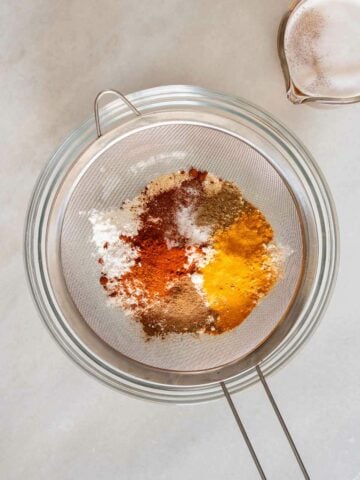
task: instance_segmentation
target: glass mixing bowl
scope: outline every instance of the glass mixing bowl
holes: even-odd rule
[[[310,154],[297,138],[266,112],[244,100],[192,86],[163,86],[142,91],[126,96],[142,113],[179,110],[198,113],[199,117],[209,114],[219,116],[224,124],[236,122],[245,137],[260,151],[268,157],[275,156],[282,166],[297,182],[311,212],[317,234],[311,240],[313,248],[318,252],[311,285],[294,324],[283,340],[272,348],[261,347],[263,352],[259,356],[263,373],[267,375],[281,367],[304,343],[316,327],[327,304],[334,282],[337,267],[338,249],[338,231],[334,206],[326,183]],[[91,118],[66,139],[47,164],[35,187],[27,216],[25,242],[25,258],[30,287],[37,306],[46,325],[55,339],[76,363],[99,379],[123,392],[145,399],[181,403],[191,403],[214,399],[224,395],[219,382],[213,381],[198,385],[178,385],[174,382],[158,382],[124,372],[94,354],[77,336],[66,321],[66,315],[60,310],[49,280],[49,271],[46,258],[47,230],[49,215],[59,187],[62,183],[69,168],[96,139],[95,119]],[[101,111],[101,122],[103,130],[127,123],[133,114],[126,105],[115,101],[106,105]],[[239,373],[233,373],[226,381],[228,390],[233,393],[250,385],[259,379],[254,366],[250,366]]]

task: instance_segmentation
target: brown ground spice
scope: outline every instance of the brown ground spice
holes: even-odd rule
[[[192,333],[197,332],[202,329],[209,330],[215,321],[200,295],[195,288],[190,278],[187,276],[180,279],[174,286],[170,288],[166,297],[159,299],[158,303],[151,304],[139,314],[138,319],[142,322],[144,330],[150,336],[154,335],[163,336],[168,333]]]
[[[231,225],[238,217],[244,203],[241,193],[237,186],[230,182],[224,181],[219,192],[212,195],[207,195],[202,198],[199,204],[198,212],[196,222],[199,226],[205,226],[209,225],[214,226],[214,230],[221,228],[225,228]]]

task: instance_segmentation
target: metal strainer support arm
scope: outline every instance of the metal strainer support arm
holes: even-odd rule
[[[310,480],[310,477],[307,471],[299,453],[289,431],[277,405],[266,380],[259,365],[257,365],[256,368],[257,373],[267,395],[273,409],[280,423],[282,429],[294,454],[305,480]],[[236,421],[255,464],[262,480],[266,480],[266,477],[260,463],[255,451],[248,436],[245,428],[228,390],[224,382],[220,382],[222,389]]]
[[[112,89],[107,89],[109,90],[104,90],[100,92],[96,97],[94,103],[94,110],[97,135],[98,138],[101,137],[102,133],[100,121],[99,110],[99,103],[102,97],[106,95],[114,95],[121,99],[133,112],[137,116],[141,116],[141,114],[133,104],[121,93],[117,91]]]

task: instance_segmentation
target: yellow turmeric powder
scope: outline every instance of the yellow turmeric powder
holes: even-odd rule
[[[203,268],[203,287],[211,310],[217,314],[216,330],[212,333],[221,333],[238,325],[247,317],[256,305],[261,297],[269,291],[276,281],[278,276],[278,269],[268,248],[268,244],[273,240],[273,230],[261,212],[247,202],[238,220],[227,229],[216,232],[213,245],[216,252],[213,259]]]

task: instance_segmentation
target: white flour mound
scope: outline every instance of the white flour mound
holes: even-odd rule
[[[135,264],[135,259],[138,255],[137,250],[133,248],[126,242],[120,239],[120,235],[126,235],[131,236],[136,234],[139,227],[138,212],[132,202],[128,202],[122,208],[106,212],[100,212],[96,210],[89,211],[89,221],[91,222],[93,231],[92,242],[96,245],[97,251],[103,262],[102,267],[102,271],[110,278],[122,276],[125,273]]]
[[[284,42],[285,53],[292,81],[302,93],[311,96],[324,96],[332,98],[341,97],[349,97],[360,95],[360,0],[307,0],[294,10],[288,21],[286,28]]]

